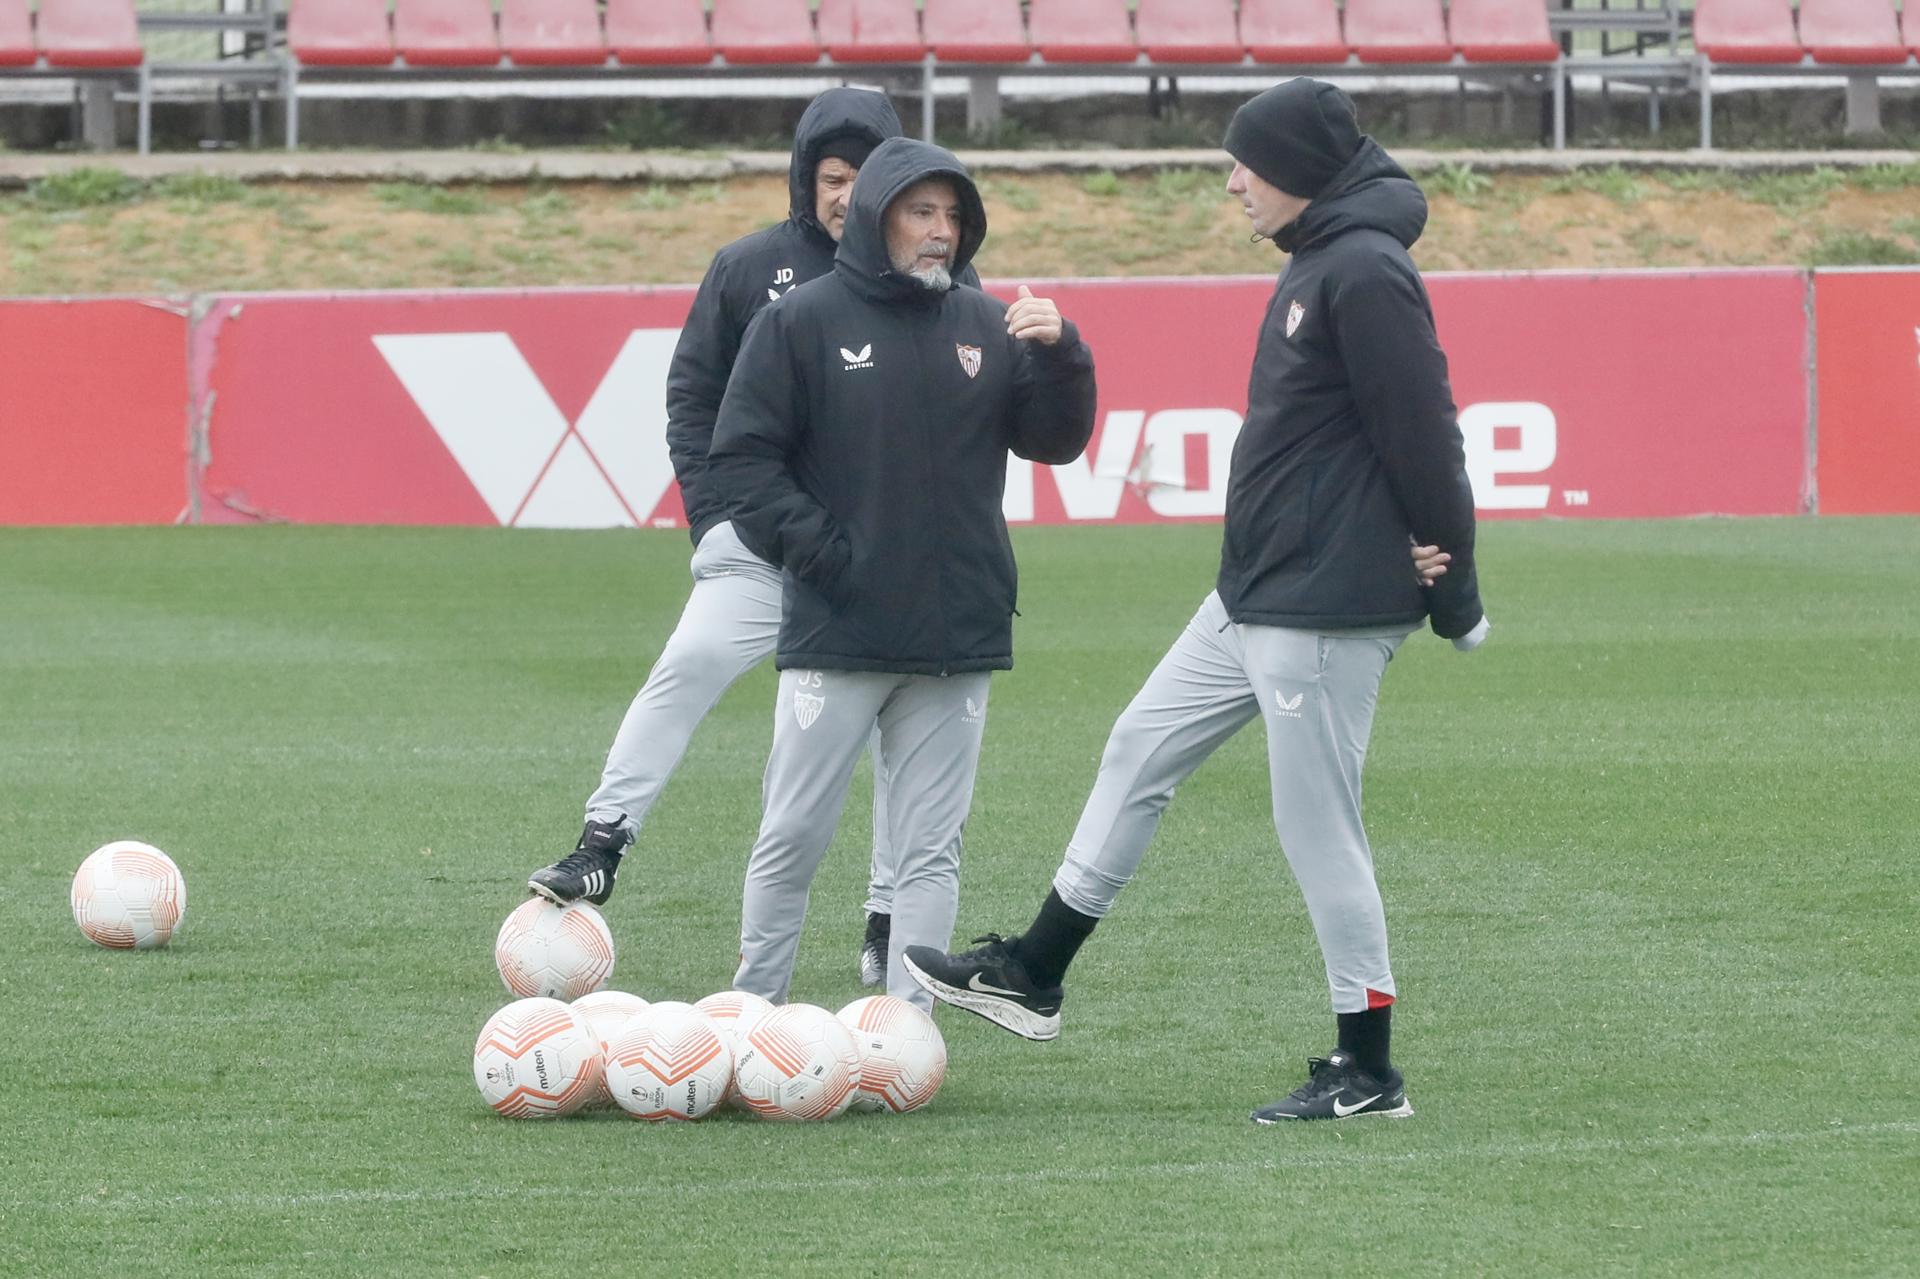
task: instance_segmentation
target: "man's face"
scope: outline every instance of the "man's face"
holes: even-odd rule
[[[908,188],[891,203],[886,212],[885,227],[888,256],[894,270],[913,276],[930,287],[944,288],[950,280],[950,266],[961,232],[962,209],[953,182],[943,178],[928,178]]]
[[[844,159],[837,157],[826,157],[817,162],[814,176],[815,208],[816,220],[836,242],[841,238],[857,168]]]
[[[1269,240],[1280,230],[1295,221],[1310,203],[1310,199],[1288,194],[1264,180],[1237,160],[1226,185],[1227,192],[1239,199],[1252,223],[1254,233]]]

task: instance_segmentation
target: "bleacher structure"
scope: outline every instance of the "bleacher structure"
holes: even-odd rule
[[[1714,72],[1845,74],[1854,85],[1885,75],[1914,75],[1920,52],[1920,0],[1826,0],[1694,0],[1633,0],[1633,7],[1574,8],[1570,0],[222,0],[220,13],[137,10],[137,0],[0,0],[0,76],[45,76],[91,83],[95,91],[131,87],[138,101],[138,147],[149,150],[155,82],[160,79],[213,81],[283,98],[287,147],[298,146],[300,86],[326,80],[504,79],[772,75],[918,81],[922,136],[933,136],[934,76],[959,76],[995,100],[1002,78],[1019,75],[1259,76],[1440,74],[1475,82],[1536,85],[1553,95],[1553,145],[1564,147],[1567,85],[1574,74],[1642,81],[1658,89],[1696,89],[1701,97],[1701,146],[1710,146]],[[194,60],[151,58],[142,47],[142,32],[186,29],[223,33],[222,57]],[[1634,41],[1626,57],[1602,42],[1600,53],[1576,54],[1575,35],[1594,30],[1625,33]]]

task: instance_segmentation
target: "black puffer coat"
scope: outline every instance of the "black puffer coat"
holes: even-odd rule
[[[859,174],[833,273],[795,290],[764,310],[747,333],[722,405],[707,473],[747,546],[786,569],[786,594],[778,666],[940,674],[1011,667],[1016,569],[1001,507],[1008,453],[1055,465],[1078,457],[1092,434],[1096,401],[1092,356],[1070,324],[1053,347],[1014,339],[1006,333],[1006,304],[972,288],[932,291],[891,268],[882,217],[896,196],[926,177],[952,180],[964,213],[951,270],[966,267],[986,236],[985,214],[975,186],[952,154],[925,143],[897,138],[875,151]]]
[[[1293,254],[1268,306],[1250,377],[1248,415],[1233,452],[1218,593],[1234,621],[1307,629],[1334,629],[1417,623],[1428,615],[1437,634],[1453,639],[1470,631],[1482,617],[1475,564],[1475,515],[1444,353],[1437,342],[1430,302],[1407,250],[1425,227],[1427,203],[1416,185],[1376,144],[1366,139],[1356,157],[1275,241]],[[1451,553],[1449,570],[1429,588],[1419,586],[1409,553],[1411,538]]]

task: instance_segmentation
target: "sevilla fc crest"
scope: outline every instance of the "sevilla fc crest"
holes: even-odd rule
[[[1291,338],[1304,318],[1305,312],[1304,307],[1298,300],[1294,300],[1290,305],[1287,315],[1286,330],[1286,336]]]
[[[794,709],[797,723],[803,731],[811,727],[817,720],[824,708],[825,698],[796,690],[794,698]]]
[[[970,379],[976,377],[982,365],[982,349],[977,346],[956,344],[957,355],[962,368]]]

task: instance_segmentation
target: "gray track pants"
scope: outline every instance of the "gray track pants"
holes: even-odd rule
[[[609,752],[599,786],[588,801],[586,815],[590,820],[619,823],[636,833],[685,752],[696,727],[731,684],[774,652],[782,611],[782,573],[746,549],[728,521],[705,533],[690,563],[694,585],[678,625],[628,709]],[[874,831],[868,911],[891,913],[894,864],[887,845],[887,777],[879,751],[875,751]]]
[[[1112,729],[1094,786],[1053,884],[1064,903],[1083,914],[1103,918],[1136,871],[1175,787],[1258,713],[1266,727],[1274,825],[1305,900],[1324,955],[1334,1012],[1357,1012],[1394,995],[1383,909],[1361,813],[1362,771],[1381,678],[1407,630],[1324,633],[1231,623],[1217,595],[1211,593]]]
[[[989,675],[984,672],[941,677],[863,672],[784,670],[775,707],[773,743],[764,779],[762,824],[749,863],[743,896],[741,960],[733,985],[781,1004],[787,998],[813,877],[832,839],[859,752],[877,726],[876,765],[890,777],[889,834],[895,861],[887,992],[931,1011],[932,998],[912,981],[899,957],[904,946],[923,944],[947,950],[956,918],[962,833],[973,791],[986,714]]]

